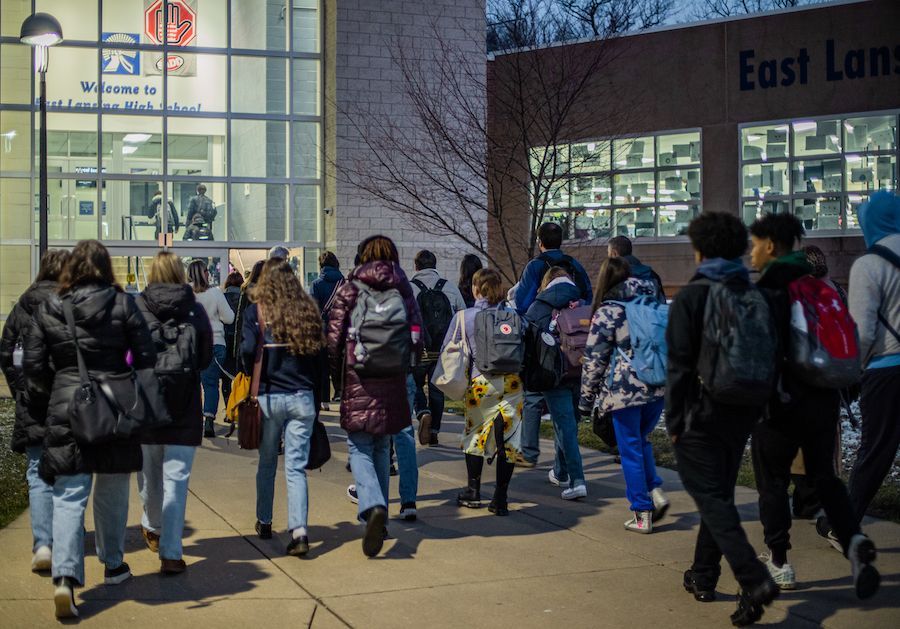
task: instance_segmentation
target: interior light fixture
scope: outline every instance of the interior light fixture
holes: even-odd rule
[[[123,139],[124,142],[132,144],[137,144],[145,142],[153,136],[151,134],[143,133],[129,133],[124,136]]]
[[[762,140],[762,136],[758,134],[748,134],[747,137],[747,141],[751,142],[755,142],[760,140],[761,138]]]
[[[123,146],[122,149],[122,154],[126,155],[131,154],[137,151],[138,147],[133,145],[129,145],[127,146]]]
[[[815,131],[817,127],[816,122],[798,122],[793,124],[794,132],[799,132],[801,133],[811,131]]]

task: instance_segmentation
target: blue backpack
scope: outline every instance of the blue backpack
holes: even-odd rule
[[[620,355],[631,367],[640,381],[650,386],[656,387],[665,385],[667,370],[667,345],[665,337],[668,320],[669,305],[660,303],[653,296],[644,296],[628,302],[610,301],[624,307],[628,323],[633,355],[631,359],[618,347]]]

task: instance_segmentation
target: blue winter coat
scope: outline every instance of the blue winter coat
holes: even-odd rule
[[[312,282],[309,292],[318,303],[320,310],[324,308],[338,283],[345,278],[338,268],[330,266],[325,266],[321,268],[319,277]]]
[[[525,316],[528,321],[536,325],[542,330],[548,330],[552,319],[553,311],[567,308],[572,301],[580,301],[580,291],[574,283],[566,282],[560,282],[539,293],[527,311]]]

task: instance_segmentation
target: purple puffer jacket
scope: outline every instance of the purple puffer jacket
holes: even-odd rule
[[[422,327],[421,316],[410,285],[403,270],[395,263],[376,261],[360,266],[351,273],[347,281],[337,292],[330,311],[327,329],[327,339],[330,367],[335,380],[343,376],[342,398],[340,411],[342,428],[348,432],[364,431],[374,435],[396,434],[411,424],[411,410],[407,401],[406,376],[401,376],[379,379],[369,378],[362,380],[352,368],[345,369],[343,374],[347,334],[350,323],[350,315],[356,303],[359,291],[352,280],[358,280],[377,290],[396,288],[404,299],[410,325]],[[414,352],[421,352],[421,339],[419,345],[413,348]]]

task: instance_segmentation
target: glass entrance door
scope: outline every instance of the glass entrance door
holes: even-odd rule
[[[128,292],[137,293],[143,291],[148,284],[151,264],[159,248],[108,245],[113,264],[113,271],[117,282]],[[218,249],[179,249],[171,250],[182,259],[186,272],[191,262],[195,260],[202,260],[210,273],[210,284],[219,287],[228,275],[227,251]]]

